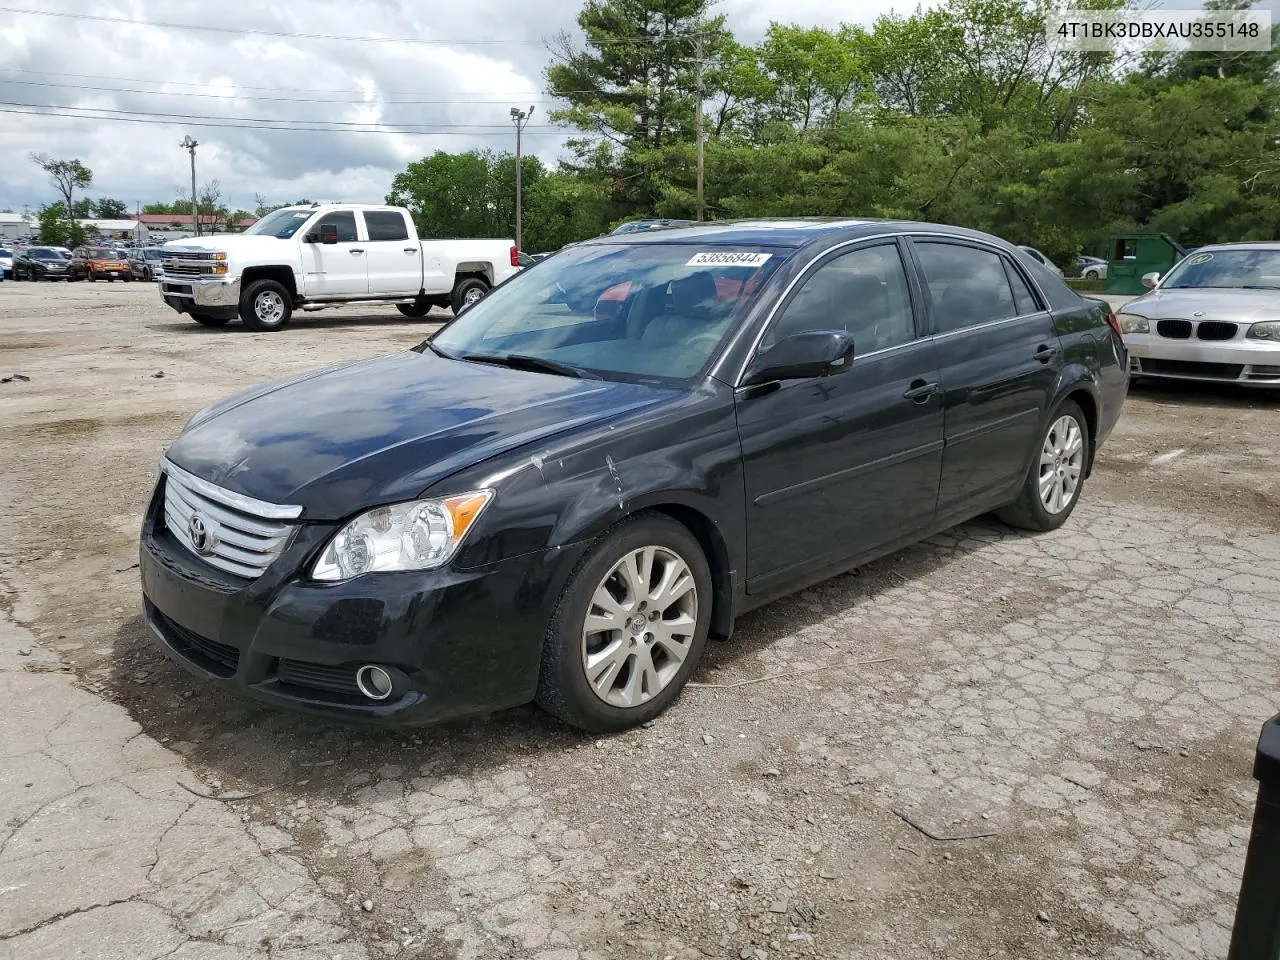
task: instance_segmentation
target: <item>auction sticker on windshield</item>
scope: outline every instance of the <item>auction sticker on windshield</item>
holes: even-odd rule
[[[1213,254],[1206,253],[1192,256],[1188,261],[1188,265],[1198,265],[1208,263],[1214,259]]]
[[[687,262],[685,266],[728,266],[759,267],[768,261],[773,255],[768,253],[748,252],[717,251],[715,252],[700,252],[696,254]]]

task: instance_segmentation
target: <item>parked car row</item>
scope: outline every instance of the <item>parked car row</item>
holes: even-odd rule
[[[87,245],[73,250],[50,246],[30,246],[18,251],[0,250],[0,279],[35,281],[65,280],[72,281],[159,280],[163,278],[163,250],[157,247],[135,249],[126,253],[116,248]]]

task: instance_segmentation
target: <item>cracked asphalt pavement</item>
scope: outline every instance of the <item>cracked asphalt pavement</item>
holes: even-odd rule
[[[691,688],[653,725],[605,740],[582,738],[530,707],[466,723],[393,734],[324,724],[244,703],[202,686],[153,649],[141,617],[135,537],[157,458],[191,412],[235,389],[333,361],[405,349],[432,329],[385,309],[308,314],[278,335],[201,328],[166,310],[151,284],[0,284],[0,379],[0,420],[0,959],[501,958],[561,960],[729,958],[1222,958],[1226,952],[1253,803],[1252,760],[1259,725],[1280,707],[1280,496],[1275,487],[1280,397],[1215,388],[1137,387],[1073,518],[1062,531],[1035,537],[980,519],[743,618],[733,641],[712,644]]]

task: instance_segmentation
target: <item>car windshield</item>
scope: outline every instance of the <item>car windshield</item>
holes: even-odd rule
[[[161,260],[164,256],[163,250],[156,248],[158,249],[147,249],[142,252],[146,260]]]
[[[535,270],[521,273],[485,297],[440,331],[431,344],[440,351],[461,359],[514,358],[519,362],[539,361],[610,379],[688,380],[704,368],[764,282],[792,250],[751,245],[724,247],[636,242],[632,244],[597,244],[567,249]]]
[[[116,251],[106,248],[90,248],[86,250],[86,256],[93,259],[116,259],[117,255]]]
[[[308,209],[281,209],[271,213],[244,231],[244,234],[272,236],[279,239],[287,239],[292,237],[311,216],[315,212]]]
[[[1280,249],[1230,249],[1195,253],[1185,258],[1171,270],[1161,285],[1161,289],[1215,288],[1280,289]]]
[[[61,255],[57,252],[48,248],[31,248],[28,252],[28,258],[46,260],[56,260],[61,259]]]

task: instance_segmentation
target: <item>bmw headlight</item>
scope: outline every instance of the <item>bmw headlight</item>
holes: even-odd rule
[[[1257,323],[1253,324],[1246,335],[1247,339],[1252,339],[1267,340],[1280,343],[1280,321],[1271,321],[1269,322]]]
[[[1122,312],[1116,315],[1116,319],[1123,333],[1149,333],[1149,322],[1147,318],[1142,316]]]
[[[348,523],[334,536],[312,568],[311,578],[321,581],[343,581],[370,572],[406,571],[435,569],[448,562],[477,518],[493,497],[493,490],[481,490],[444,498],[420,500],[380,507],[366,512]]]

